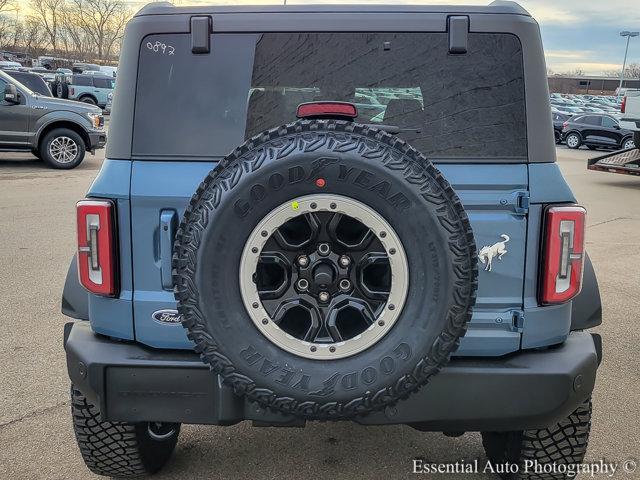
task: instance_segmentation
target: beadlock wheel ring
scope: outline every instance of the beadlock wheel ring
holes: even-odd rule
[[[352,356],[372,346],[382,339],[391,329],[401,314],[407,296],[409,280],[408,264],[404,248],[398,236],[385,219],[368,206],[354,199],[344,196],[328,194],[315,194],[291,200],[274,209],[261,220],[251,233],[242,253],[239,272],[240,293],[245,307],[256,328],[273,343],[284,350],[301,357],[320,360],[333,360]],[[369,229],[384,249],[390,268],[390,286],[386,300],[375,316],[375,320],[362,332],[346,340],[327,343],[311,342],[297,338],[279,327],[264,306],[255,280],[255,276],[263,249],[274,233],[288,221],[305,214],[316,214],[320,212],[345,215],[360,222]]]

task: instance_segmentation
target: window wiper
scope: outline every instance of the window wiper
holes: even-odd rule
[[[421,128],[401,128],[395,125],[375,124],[365,124],[365,126],[385,131],[388,133],[395,135],[408,132],[415,133],[421,133]]]

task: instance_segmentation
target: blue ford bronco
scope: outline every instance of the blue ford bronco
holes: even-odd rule
[[[231,425],[248,419],[258,426],[304,426],[306,421],[352,421],[365,425],[399,424],[452,435],[479,430],[490,463],[521,466],[504,474],[505,478],[566,478],[567,468],[584,460],[589,435],[592,393],[602,350],[599,336],[586,331],[602,322],[600,298],[594,271],[584,249],[585,216],[557,166],[544,59],[538,25],[524,9],[509,1],[482,7],[376,6],[177,7],[161,2],[143,8],[128,25],[122,49],[106,160],[85,198],[77,203],[78,249],[70,267],[62,299],[62,312],[78,320],[65,326],[64,344],[71,383],[72,419],[85,464],[96,474],[124,477],[156,472],[167,462],[177,442],[181,424]],[[544,476],[526,469],[535,462],[548,470]]]

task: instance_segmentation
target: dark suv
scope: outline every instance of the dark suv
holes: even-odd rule
[[[565,478],[585,456],[589,433],[592,393],[601,356],[600,337],[586,330],[601,323],[600,297],[594,271],[584,249],[585,215],[557,167],[543,51],[537,23],[517,4],[499,1],[487,7],[367,6],[176,7],[151,3],[128,24],[120,58],[107,157],[86,198],[77,203],[78,249],[70,268],[62,299],[63,313],[79,320],[66,325],[64,338],[71,388],[72,418],[81,454],[92,472],[120,477],[156,472],[170,458],[183,424],[231,425],[249,419],[257,426],[304,426],[307,421],[352,421],[368,425],[406,424],[420,430],[457,434],[479,430],[489,459],[511,478],[538,478],[537,471],[555,469],[549,478]]]
[[[633,137],[634,132],[621,127],[618,119],[611,115],[601,114],[587,114],[573,117],[566,120],[563,125],[562,136],[567,146],[572,149],[576,149],[583,145],[591,149],[601,148],[626,149],[634,148],[635,145]]]
[[[0,102],[0,151],[29,151],[53,168],[68,169],[78,166],[84,158],[86,150],[92,153],[97,149],[103,148],[106,142],[106,133],[104,129],[104,119],[99,108],[81,103],[44,96],[34,92],[14,78],[0,71],[0,91],[2,95]]]

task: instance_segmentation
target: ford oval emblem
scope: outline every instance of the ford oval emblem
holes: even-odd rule
[[[152,315],[153,319],[159,323],[166,325],[176,325],[181,323],[181,316],[177,310],[166,309],[155,311]]]

